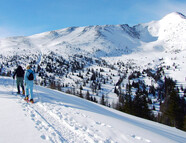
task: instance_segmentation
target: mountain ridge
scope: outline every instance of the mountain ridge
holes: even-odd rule
[[[43,49],[49,51],[54,51],[59,50],[63,54],[70,46],[71,48],[69,55],[75,54],[80,51],[80,54],[91,55],[98,57],[113,56],[120,56],[123,54],[130,54],[137,51],[143,50],[143,43],[151,43],[146,45],[153,47],[152,48],[161,45],[159,49],[169,51],[174,50],[173,46],[174,47],[178,45],[170,41],[178,40],[183,43],[181,46],[181,50],[184,49],[184,38],[186,29],[184,28],[186,25],[185,15],[175,12],[167,15],[158,21],[153,21],[148,23],[135,25],[136,26],[131,27],[126,24],[116,25],[110,25],[78,27],[72,27],[51,31],[33,35],[24,37],[25,36],[17,37],[11,37],[0,40],[0,45],[1,49],[11,48],[18,48],[26,50],[30,48],[37,48],[39,52]],[[170,25],[170,19],[174,17],[180,19],[175,21],[174,19]],[[68,56],[68,52],[66,52],[66,56]],[[178,35],[184,36],[183,38]],[[169,22],[166,20],[169,19]],[[11,50],[8,51],[11,52]]]

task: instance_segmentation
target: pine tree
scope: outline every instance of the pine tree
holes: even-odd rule
[[[58,81],[57,86],[57,90],[61,91],[62,85],[61,87],[60,81]]]
[[[124,111],[127,113],[132,114],[132,100],[131,93],[132,95],[131,88],[130,81],[129,84],[126,85],[126,93],[124,97],[125,102],[124,105]]]
[[[51,80],[50,83],[50,88],[52,89],[56,89],[56,84],[54,80]]]
[[[105,98],[105,96],[103,94],[100,101],[100,104],[105,105],[106,105]]]
[[[186,131],[186,114],[184,117],[184,123],[183,130]]]
[[[119,91],[116,87],[115,85],[114,92],[115,94],[116,92],[117,96],[119,96]]]
[[[89,100],[90,100],[90,94],[88,90],[86,94],[86,99]]]
[[[149,108],[148,109],[147,99],[146,101],[146,97],[147,96],[143,95],[142,91],[140,91],[139,88],[136,92],[136,96],[134,97],[133,104],[133,114],[140,117],[148,119],[151,119],[151,112]]]
[[[184,128],[184,124],[185,108],[185,102],[184,98],[181,99],[178,93],[179,93],[178,89],[177,91],[173,86],[169,92],[168,90],[168,94],[167,97],[166,97],[164,102],[161,106],[161,110],[163,114],[162,115],[162,123],[179,128],[179,129],[183,129]]]
[[[124,100],[125,99],[124,107],[124,111],[127,113],[132,114],[132,99],[130,94],[125,94]]]
[[[79,97],[84,98],[83,95],[82,90],[80,90]]]
[[[95,96],[93,99],[93,102],[98,103],[97,99],[96,98]]]

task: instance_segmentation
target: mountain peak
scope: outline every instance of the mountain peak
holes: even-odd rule
[[[180,19],[186,19],[186,16],[179,12],[174,12],[170,13],[163,17],[163,19],[170,20],[174,20],[182,18]]]
[[[176,14],[182,17],[182,18],[186,18],[186,16],[183,14],[179,12],[175,12],[175,14]]]

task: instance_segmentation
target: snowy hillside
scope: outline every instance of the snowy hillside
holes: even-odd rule
[[[73,27],[52,31],[42,33],[25,37],[23,36],[0,39],[0,75],[7,76],[11,76],[17,65],[21,65],[24,69],[29,63],[37,74],[37,78],[35,84],[54,89],[92,101],[130,114],[176,127],[186,131],[186,124],[184,125],[186,113],[186,107],[185,103],[186,93],[186,69],[185,64],[186,56],[186,17],[180,13],[175,12],[167,15],[158,21],[153,21],[148,23],[140,24],[131,27],[127,24],[117,25],[90,26],[84,27]],[[172,111],[179,114],[180,120],[172,118],[177,121],[165,120],[171,117],[163,117],[166,113],[169,107],[169,98],[174,92],[178,98],[176,105],[180,111]],[[140,107],[138,99],[141,101]],[[138,111],[135,110],[137,107]]]
[[[11,142],[18,143],[25,142],[29,143],[36,142],[66,142],[70,143],[75,142],[82,142],[80,143],[88,142],[92,143],[96,142],[113,143],[132,143],[132,142],[136,143],[167,142],[172,143],[177,142],[184,143],[186,139],[186,133],[175,128],[167,126],[119,112],[110,108],[99,105],[74,96],[63,93],[53,90],[37,86],[34,87],[34,96],[35,104],[26,103],[21,96],[15,94],[16,89],[13,86],[13,80],[9,78],[0,77],[0,102],[1,106],[0,110],[1,114],[0,119],[0,142]]]
[[[74,27],[43,33],[27,37],[13,37],[0,40],[0,46],[2,50],[2,54],[10,53],[15,52],[20,55],[23,52],[31,54],[40,51],[43,54],[53,51],[65,57],[76,54],[87,55],[87,54],[93,56],[100,57],[118,55],[122,53],[132,52],[136,47],[140,45],[138,37],[139,37],[139,33],[138,33],[132,28],[127,25],[116,25],[118,26],[110,25],[103,26],[99,26],[79,27]]]

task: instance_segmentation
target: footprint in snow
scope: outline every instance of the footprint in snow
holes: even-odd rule
[[[97,125],[99,125],[111,128],[113,126],[107,125],[105,124],[100,122],[96,122]]]
[[[41,121],[37,120],[36,124],[39,125],[41,124]]]
[[[35,114],[31,113],[31,115],[30,115],[32,118],[35,117]]]
[[[56,136],[56,134],[54,132],[50,134],[54,135],[52,136]]]
[[[39,136],[44,140],[48,140],[48,137],[44,135]]]
[[[151,141],[147,139],[145,139],[139,136],[133,135],[130,136],[134,138],[135,138],[135,139],[144,141],[148,143],[152,142]]]

